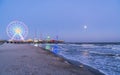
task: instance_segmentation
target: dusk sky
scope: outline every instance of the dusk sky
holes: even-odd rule
[[[28,27],[29,28],[29,32],[27,38],[25,39],[33,38],[35,37],[35,33],[36,33],[38,38],[42,35],[42,38],[46,38],[48,35],[52,37],[50,38],[54,38],[57,36],[61,39],[67,41],[87,42],[98,41],[96,42],[111,41],[116,41],[114,42],[120,41],[120,0],[0,0],[0,39],[9,39],[9,38],[6,33],[6,28],[8,24],[12,21],[16,20],[24,22]]]

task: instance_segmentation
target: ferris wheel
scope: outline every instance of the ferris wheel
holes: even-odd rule
[[[23,40],[27,37],[28,33],[28,28],[23,22],[19,21],[13,21],[9,23],[6,30],[7,34],[10,38],[10,40]]]

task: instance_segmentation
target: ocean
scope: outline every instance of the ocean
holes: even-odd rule
[[[58,54],[59,55],[61,55],[66,58],[72,60],[74,60],[89,66],[93,68],[98,70],[106,75],[120,75],[120,45],[112,44],[39,44],[39,46],[50,50]]]

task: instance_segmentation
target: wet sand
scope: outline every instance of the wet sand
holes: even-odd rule
[[[4,45],[0,45],[0,75],[94,75],[98,74],[101,75],[101,73],[94,71],[96,70],[92,71],[93,69],[90,70],[90,68],[83,65],[82,64],[78,67],[74,65],[73,66],[71,62],[70,62],[71,64],[67,63],[69,62],[57,56],[56,56],[48,51],[46,51],[39,47],[35,47],[31,45],[27,44],[2,44]]]

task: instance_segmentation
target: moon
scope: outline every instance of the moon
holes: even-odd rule
[[[85,24],[84,27],[84,29],[87,29],[88,28]]]

